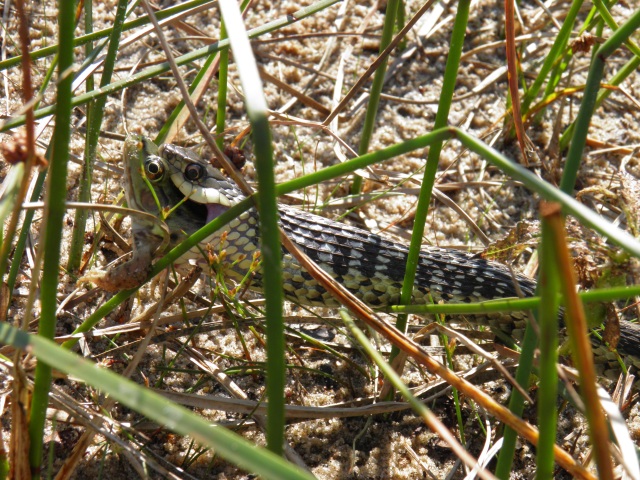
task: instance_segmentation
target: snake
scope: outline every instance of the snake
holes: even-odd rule
[[[132,134],[127,137],[123,148],[125,195],[129,207],[151,215],[132,219],[133,257],[127,262],[86,277],[106,290],[113,291],[140,286],[146,279],[154,258],[167,246],[173,247],[247,197],[234,182],[190,149],[172,144],[157,146],[145,136]],[[322,269],[367,305],[381,309],[399,303],[408,254],[408,246],[362,229],[303,211],[292,206],[278,204],[280,226],[297,246]],[[506,265],[460,250],[426,246],[421,249],[412,296],[412,305],[443,302],[466,303],[514,297],[535,295],[536,281],[526,276],[512,272]],[[262,291],[263,281],[257,254],[260,250],[260,224],[258,208],[252,207],[191,249],[176,262],[179,270],[195,263],[211,268],[211,253],[223,253],[225,277],[240,282],[249,280],[251,290]],[[282,260],[284,298],[302,305],[321,307],[337,307],[338,303],[290,253],[283,249]],[[640,326],[622,319],[617,350],[627,364],[640,365]],[[597,358],[601,363],[615,364],[619,356],[595,336],[593,341]],[[507,315],[500,325],[506,331],[514,331],[517,316]],[[163,222],[151,221],[160,217]]]

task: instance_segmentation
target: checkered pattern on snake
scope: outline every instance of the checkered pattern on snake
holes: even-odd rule
[[[279,209],[281,226],[297,246],[324,270],[359,298],[372,307],[383,307],[398,304],[408,250],[406,246],[360,229],[283,205]],[[160,147],[153,159],[154,169],[167,170],[154,187],[166,200],[164,207],[171,207],[177,197],[186,198],[175,212],[166,219],[174,243],[194,232],[233,205],[246,198],[233,182],[188,149],[167,144]],[[421,252],[412,299],[413,304],[440,302],[471,302],[517,296],[516,282],[524,296],[534,296],[536,284],[532,279],[518,274],[513,275],[506,266],[465,252],[426,246]],[[239,216],[180,259],[207,263],[203,255],[203,245],[210,245],[213,252],[225,252],[226,274],[237,279],[245,278],[251,267],[253,253],[260,249],[259,217],[256,209],[252,208]],[[287,298],[305,305],[329,307],[337,306],[337,302],[287,251],[283,251],[284,292]],[[640,366],[640,327],[622,320],[619,351],[628,354],[630,361]],[[522,324],[522,316],[514,315],[500,321],[500,328],[510,333]],[[602,344],[595,350],[600,360],[606,363],[615,363],[615,355]],[[259,269],[251,273],[251,288],[260,290],[263,284]]]

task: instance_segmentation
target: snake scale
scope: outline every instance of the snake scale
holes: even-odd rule
[[[233,182],[189,149],[169,144],[158,147],[145,137],[131,134],[126,140],[124,149],[126,198],[130,207],[163,218],[169,232],[169,247],[174,246],[234,205],[246,198]],[[281,226],[297,246],[324,270],[372,308],[398,304],[408,250],[405,245],[387,240],[378,235],[281,204],[279,211]],[[518,296],[515,280],[524,296],[533,296],[536,286],[535,281],[523,275],[513,275],[505,265],[461,251],[426,246],[421,252],[413,294],[413,303],[418,304],[430,302],[472,302]],[[258,211],[251,207],[179,259],[178,264],[185,266],[188,262],[207,263],[204,245],[209,245],[212,252],[225,252],[225,275],[240,281],[251,273],[251,289],[261,290],[262,280],[259,268],[255,269],[254,254],[259,250],[260,240]],[[157,222],[133,218],[134,256],[127,262],[90,278],[101,287],[113,291],[137,286],[145,280],[155,255],[163,248],[163,233]],[[284,292],[287,299],[304,305],[328,307],[337,306],[336,301],[287,251],[283,251]],[[618,350],[628,363],[640,365],[640,328],[634,323],[621,320]],[[611,360],[616,357],[605,345],[596,345],[598,354]]]

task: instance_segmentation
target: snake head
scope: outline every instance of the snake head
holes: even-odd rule
[[[125,190],[127,201],[131,208],[143,211],[160,218],[168,227],[170,234],[170,247],[174,246],[207,223],[208,208],[198,193],[197,182],[206,176],[206,165],[186,149],[181,149],[181,155],[164,156],[164,146],[158,147],[148,138],[132,134],[126,139],[124,149],[125,171]],[[143,242],[153,228],[151,224],[139,222],[133,226],[134,240],[139,236]]]
[[[243,200],[244,196],[237,186],[214,167],[191,150],[171,144],[164,144],[159,147],[158,154],[168,169],[171,184],[162,184],[164,189],[162,193],[168,198],[180,199],[180,215],[168,216],[166,220],[172,232],[180,227],[186,232],[191,233],[223,213],[233,205]],[[188,218],[191,226],[198,226],[190,229],[184,222],[183,218]]]
[[[129,207],[148,215],[132,215],[133,258],[104,272],[91,272],[83,279],[92,281],[108,291],[115,291],[136,286],[145,281],[153,261],[168,245],[172,248],[213,219],[244,198],[240,190],[219,171],[189,149],[169,144],[158,147],[149,139],[140,135],[129,135],[125,141],[123,151],[125,196]]]

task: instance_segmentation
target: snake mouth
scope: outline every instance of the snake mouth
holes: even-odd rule
[[[188,224],[196,229],[189,228],[194,231],[202,227],[226,211],[230,207],[215,203],[206,203],[200,202],[194,199],[198,195],[192,195],[186,196],[176,184],[172,180],[168,186],[172,192],[162,192],[168,201],[170,198],[179,199],[179,202],[173,202],[172,206],[170,202],[165,203],[172,207],[179,203],[178,208],[169,216],[168,220],[171,221],[172,216],[175,222],[182,224]]]
[[[173,182],[167,182],[162,189],[156,189],[158,200],[162,206],[164,211],[164,215],[167,215],[165,220],[172,230],[176,227],[181,230],[187,231],[192,233],[202,227],[208,222],[209,212],[209,206],[205,204],[195,201],[184,195]],[[148,200],[156,205],[154,197]],[[152,197],[149,191],[148,197]],[[157,207],[153,209],[157,211]]]
[[[229,207],[224,206],[219,204],[206,204],[207,210],[207,216],[206,223],[208,223],[222,214],[227,211]]]

